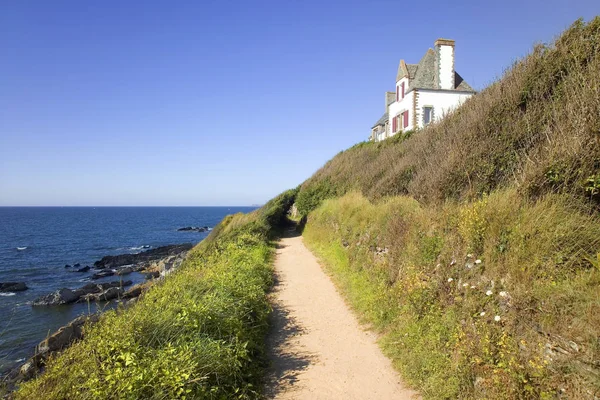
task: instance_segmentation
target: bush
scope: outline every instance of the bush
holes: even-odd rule
[[[494,192],[484,200],[438,205],[420,205],[409,197],[392,197],[373,204],[357,192],[326,201],[311,214],[304,232],[305,242],[320,256],[341,291],[362,319],[381,333],[383,349],[408,382],[419,388],[425,398],[555,398],[561,391],[570,398],[589,398],[600,389],[599,370],[594,364],[599,352],[597,340],[600,317],[597,292],[600,281],[600,270],[594,267],[600,247],[600,218],[591,215],[588,207],[566,195],[547,195],[535,201],[524,201],[515,190]]]
[[[272,281],[271,258],[273,249],[268,240],[280,226],[294,195],[292,191],[280,195],[262,208],[248,215],[240,214],[226,217],[211,233],[208,238],[191,251],[181,268],[149,291],[132,306],[105,313],[97,324],[86,328],[85,338],[49,361],[45,372],[35,380],[25,383],[15,395],[16,399],[97,399],[252,398],[258,398],[264,363],[262,359],[264,339],[270,307],[266,295]]]

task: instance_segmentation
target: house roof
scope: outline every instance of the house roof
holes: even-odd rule
[[[378,126],[384,126],[387,121],[388,123],[389,115],[388,117],[388,112],[387,112],[383,114],[383,116],[370,128],[372,129]]]
[[[397,79],[398,80],[407,75],[410,79],[409,88],[408,86],[407,92],[415,89],[431,89],[436,90],[440,89],[436,77],[436,54],[434,50],[429,48],[418,64],[407,64],[401,59],[398,70]],[[475,91],[455,70],[455,85],[454,90],[463,91]]]
[[[386,92],[386,106],[388,106],[394,102],[396,101],[396,93],[394,92]]]

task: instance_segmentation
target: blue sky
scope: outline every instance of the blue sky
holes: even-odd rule
[[[393,90],[399,58],[415,64],[438,37],[456,39],[456,70],[475,88],[482,89],[538,42],[549,42],[577,18],[591,19],[599,11],[597,1],[555,1],[451,2],[436,0],[425,2],[374,1],[152,1],[136,2],[28,1],[2,1],[0,17],[0,205],[244,205],[262,203],[281,191],[298,185],[339,151],[367,138],[370,126],[383,114],[385,90]]]

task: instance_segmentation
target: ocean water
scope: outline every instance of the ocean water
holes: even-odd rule
[[[5,372],[33,354],[34,347],[48,335],[79,315],[95,311],[94,306],[79,304],[50,307],[32,307],[27,303],[38,297],[63,287],[77,288],[89,282],[94,269],[84,273],[77,273],[65,268],[65,264],[91,265],[104,256],[139,252],[143,250],[169,244],[188,243],[198,243],[209,233],[181,232],[176,229],[187,226],[215,226],[228,214],[253,211],[256,207],[0,207],[0,282],[25,282],[29,289],[23,292],[9,293],[0,293],[0,372]],[[123,278],[137,283],[144,280],[140,274],[132,274]],[[106,277],[96,282],[116,281],[119,277]]]

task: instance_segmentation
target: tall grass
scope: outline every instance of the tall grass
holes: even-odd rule
[[[517,187],[523,195],[535,197],[548,193],[568,193],[597,202],[600,198],[600,81],[600,16],[586,24],[579,19],[550,46],[537,45],[531,54],[513,65],[500,80],[472,98],[441,122],[430,126],[407,138],[399,136],[379,143],[363,143],[343,152],[331,160],[303,184],[298,197],[298,208],[304,215],[316,207],[322,199],[338,196],[352,190],[359,190],[372,201],[390,195],[410,195],[423,202],[442,202],[448,199],[470,199],[503,187]]]
[[[337,155],[300,186],[295,205],[308,221],[304,234],[308,245],[321,256],[337,283],[359,314],[383,334],[383,346],[405,377],[428,398],[484,398],[488,399],[539,398],[597,399],[600,394],[600,132],[600,16],[589,22],[577,21],[551,45],[537,45],[529,56],[514,64],[500,80],[472,98],[440,122],[407,136],[399,135],[379,143],[361,143]]]
[[[270,243],[293,200],[294,192],[290,191],[279,196],[260,209],[248,215],[239,214],[227,217],[210,235],[193,250],[179,270],[172,274],[161,284],[154,287],[131,307],[107,312],[96,325],[86,328],[85,338],[49,361],[45,372],[36,379],[23,385],[15,395],[16,399],[100,399],[255,398],[260,397],[260,383],[264,366],[262,362],[264,336],[267,328],[267,316],[270,310],[266,297],[272,278],[271,262],[272,248]]]
[[[382,345],[407,380],[422,391],[425,398],[485,398],[490,399],[555,398],[558,394],[572,399],[591,398],[600,392],[600,347],[598,340],[600,321],[600,270],[594,261],[600,249],[600,218],[591,215],[588,207],[565,195],[547,195],[535,201],[524,201],[514,190],[502,191],[472,202],[449,202],[439,205],[422,205],[410,197],[385,198],[374,204],[356,192],[326,202],[310,214],[304,233],[305,241],[321,258],[346,297],[362,318],[383,334]]]

